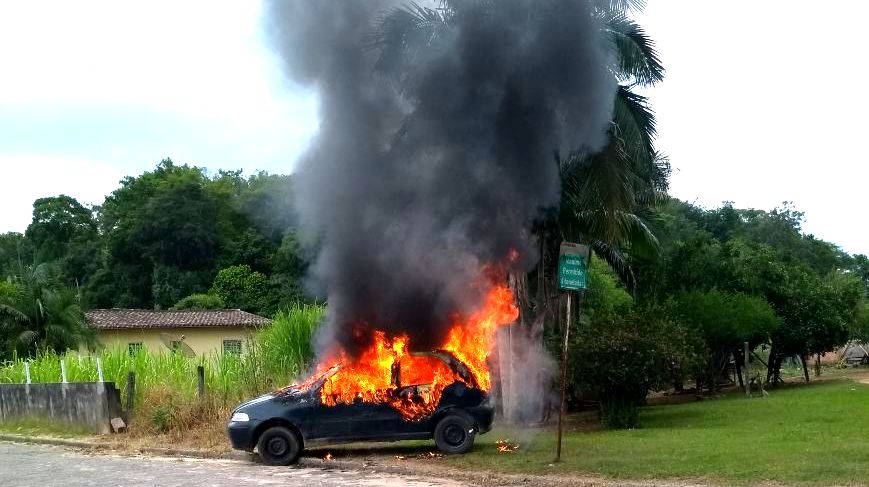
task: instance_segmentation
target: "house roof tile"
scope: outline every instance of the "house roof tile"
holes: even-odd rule
[[[267,324],[271,321],[264,317],[236,309],[226,310],[185,310],[181,311],[167,310],[109,309],[97,309],[86,312],[86,318],[89,325],[97,330],[130,329],[198,328],[213,327],[255,327]]]

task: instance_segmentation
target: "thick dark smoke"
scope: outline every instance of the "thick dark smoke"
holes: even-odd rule
[[[558,205],[559,175],[552,153],[598,149],[604,144],[616,86],[608,68],[608,55],[587,0],[454,0],[431,5],[451,20],[425,37],[426,46],[406,52],[371,48],[373,37],[385,14],[409,7],[406,2],[379,0],[273,0],[267,13],[274,42],[293,81],[316,89],[320,102],[320,133],[296,168],[297,203],[307,244],[317,249],[310,280],[328,297],[330,337],[353,351],[371,326],[393,335],[408,333],[415,348],[423,349],[440,344],[451,313],[472,310],[485,288],[471,287],[484,263],[503,262],[511,249],[519,250],[521,266],[530,267],[537,261],[529,230],[542,208]]]

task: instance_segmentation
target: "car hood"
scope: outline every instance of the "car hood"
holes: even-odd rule
[[[274,393],[269,393],[257,397],[242,403],[237,406],[234,410],[234,412],[241,411],[248,409],[251,407],[264,402],[270,401],[276,397]]]

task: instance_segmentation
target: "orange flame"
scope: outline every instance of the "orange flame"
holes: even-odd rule
[[[499,453],[513,453],[519,450],[519,444],[514,444],[508,439],[506,440],[499,440],[495,443]]]
[[[406,420],[419,420],[431,414],[437,406],[444,388],[457,381],[466,381],[435,356],[409,354],[410,342],[408,336],[388,337],[381,331],[374,331],[373,344],[351,362],[343,351],[333,354],[330,359],[321,362],[312,376],[293,388],[308,389],[335,364],[343,364],[338,370],[326,378],[320,392],[320,400],[323,405],[332,406],[357,402],[386,403],[398,410]],[[492,385],[487,361],[493,349],[497,328],[515,321],[519,315],[511,292],[505,285],[495,285],[489,289],[479,309],[468,316],[453,315],[451,328],[441,349],[451,353],[466,365],[480,390],[488,391]],[[495,273],[489,268],[484,268],[483,274],[490,278]]]

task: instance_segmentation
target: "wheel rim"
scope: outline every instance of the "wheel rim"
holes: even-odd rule
[[[444,439],[447,444],[454,447],[459,446],[464,443],[467,435],[466,431],[461,426],[452,424],[447,426],[444,430]]]
[[[267,443],[267,450],[270,455],[274,457],[280,457],[284,455],[288,452],[289,448],[289,443],[285,438],[277,437],[272,437]]]

